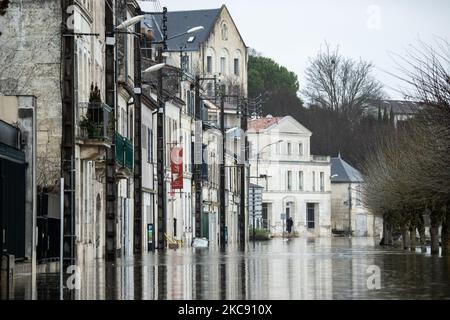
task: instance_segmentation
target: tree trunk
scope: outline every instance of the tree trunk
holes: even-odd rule
[[[426,253],[427,251],[426,245],[425,228],[424,224],[421,224],[418,229],[420,238],[421,251],[422,253]]]
[[[403,225],[401,229],[403,245],[403,249],[406,250],[410,249],[409,248],[409,242],[408,229],[406,225]]]
[[[386,231],[385,244],[388,246],[392,246],[392,229],[390,224],[388,223],[386,223]]]
[[[416,250],[416,226],[412,225],[409,230],[410,232],[410,250],[413,252],[417,251]]]
[[[450,223],[448,215],[446,218],[446,222],[443,223],[442,226],[441,243],[442,241],[442,256],[450,256]]]
[[[438,236],[439,230],[439,224],[436,219],[433,219],[432,217],[431,222],[430,230],[431,244],[431,254],[435,255],[439,254],[439,234]]]

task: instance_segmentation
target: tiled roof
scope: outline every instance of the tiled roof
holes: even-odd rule
[[[200,44],[206,41],[211,32],[220,13],[222,8],[217,9],[186,11],[169,11],[167,14],[167,28],[168,38],[185,32],[189,29],[200,26],[204,26],[204,30],[201,31],[194,34],[181,36],[167,41],[168,51],[179,51],[181,47],[183,51],[194,51],[198,50]],[[162,14],[158,13],[148,14],[145,15],[144,25],[147,30],[150,26],[153,30],[156,43],[162,40]],[[188,42],[188,39],[194,36],[193,41]]]
[[[360,172],[345,161],[339,156],[339,157],[331,159],[331,181],[334,183],[354,183],[363,182],[362,176]]]
[[[249,131],[259,132],[267,130],[270,127],[275,124],[277,124],[284,118],[280,117],[274,117],[272,118],[265,118],[253,120],[249,121],[248,126]]]

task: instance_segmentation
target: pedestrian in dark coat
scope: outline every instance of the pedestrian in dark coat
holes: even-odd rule
[[[287,231],[290,235],[291,234],[293,225],[294,223],[292,217],[289,217],[287,221]]]

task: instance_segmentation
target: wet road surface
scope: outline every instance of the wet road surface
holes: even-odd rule
[[[345,299],[450,299],[450,259],[406,251],[396,248],[380,248],[373,239],[348,238],[314,239],[299,238],[287,242],[280,239],[264,242],[251,243],[245,252],[231,246],[224,252],[212,249],[195,249],[189,248],[148,255],[138,259],[131,258],[120,260],[113,264],[96,261],[80,269],[80,290],[72,290],[75,299],[142,300],[262,300]],[[59,274],[47,274],[37,276],[37,299],[59,299]],[[21,275],[16,277],[14,298],[19,299],[27,299],[29,294],[29,277]]]

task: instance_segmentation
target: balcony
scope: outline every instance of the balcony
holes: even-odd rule
[[[331,162],[331,160],[330,156],[318,156],[315,155],[311,156],[311,161],[316,162],[322,162],[327,163]]]
[[[76,111],[76,136],[77,144],[81,146],[81,158],[83,159],[94,160],[103,157],[106,151],[106,149],[111,147],[111,140],[108,133],[111,126],[112,125],[111,116],[112,109],[104,103],[80,103]]]
[[[115,135],[116,158],[116,162],[118,166],[118,174],[119,178],[129,178],[132,174],[133,170],[134,158],[134,149],[131,141],[116,132]]]

